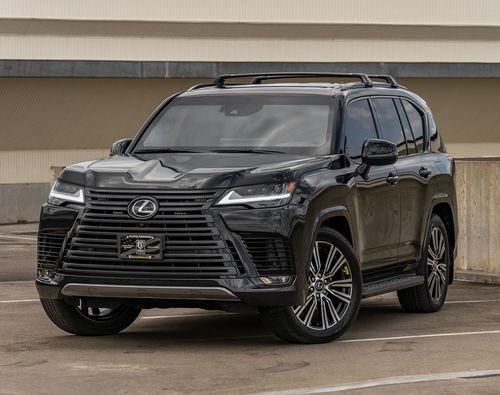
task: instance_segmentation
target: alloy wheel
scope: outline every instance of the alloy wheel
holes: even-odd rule
[[[445,289],[447,280],[447,267],[445,259],[446,245],[444,236],[442,230],[437,227],[432,229],[430,240],[428,244],[427,269],[427,278],[429,293],[434,302],[439,302]]]
[[[304,325],[310,329],[317,330],[325,330],[333,327],[344,317],[351,303],[352,291],[353,284],[351,270],[349,263],[340,250],[331,243],[324,241],[316,241],[313,252],[313,257],[310,263],[308,278],[308,287],[305,305],[293,307],[292,310],[297,319]]]

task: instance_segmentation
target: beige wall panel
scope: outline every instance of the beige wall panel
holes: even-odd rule
[[[52,175],[51,166],[63,167],[73,163],[82,162],[106,157],[109,153],[109,149],[102,149],[100,150],[42,150],[20,151],[0,151],[0,184],[37,183],[47,183],[51,181]]]
[[[500,156],[500,118],[499,103],[500,79],[401,79],[401,83],[425,99],[433,111],[438,128],[451,152],[459,156],[477,156],[479,150],[484,149],[484,155],[491,155]],[[458,152],[454,152],[450,149],[457,143]],[[471,143],[469,154],[466,146]]]
[[[112,142],[120,138],[130,137],[134,135],[148,116],[163,99],[176,92],[203,81],[195,80],[112,79],[20,78],[6,78],[0,80],[0,150],[83,149],[108,148]]]
[[[176,80],[88,78],[84,79],[48,78],[0,78],[0,125],[0,150],[61,149],[83,149],[106,148],[116,139],[134,135],[145,119],[161,100],[173,93],[205,80],[180,79]],[[433,110],[437,124],[451,152],[460,156],[477,156],[484,149],[484,155],[500,155],[500,112],[498,108],[498,93],[500,89],[500,79],[404,79],[400,82],[422,96]]]
[[[335,23],[432,24],[469,25],[500,25],[500,3],[496,0],[422,0],[418,1],[412,0],[316,0],[312,1],[296,0],[143,0],[87,0],[83,1],[55,0],[0,0],[0,17],[23,18],[72,19],[117,20],[174,21],[266,22]]]
[[[0,58],[5,59],[115,60],[149,61],[153,60],[204,61],[329,61],[335,62],[352,61],[419,62],[423,61],[442,62],[500,62],[500,41],[437,39],[433,40],[411,39],[385,39],[367,38],[351,39],[328,37],[321,39],[312,39],[204,37],[196,38],[172,37],[127,37],[119,36],[97,37],[93,36],[21,35],[0,35]]]

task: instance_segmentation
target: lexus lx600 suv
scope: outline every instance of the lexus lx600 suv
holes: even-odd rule
[[[134,139],[124,139],[113,144],[109,158],[67,166],[61,173],[41,211],[38,241],[38,266],[36,283],[43,309],[59,328],[78,335],[104,335],[117,333],[131,324],[143,308],[195,307],[228,310],[251,306],[275,334],[288,342],[315,343],[336,339],[350,327],[358,312],[362,298],[397,291],[402,309],[412,312],[434,312],[444,306],[448,285],[452,283],[457,231],[454,161],[446,152],[427,103],[386,75],[327,73],[272,73],[219,76],[213,83],[200,85],[166,99],[151,115]],[[315,82],[319,79],[345,78],[343,83]]]

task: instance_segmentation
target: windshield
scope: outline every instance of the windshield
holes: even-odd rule
[[[162,110],[142,135],[133,152],[162,151],[202,151],[237,152],[241,151],[298,153],[323,155],[330,153],[331,140],[330,121],[332,114],[331,98],[325,96],[313,95],[278,96],[274,95],[221,95],[212,96],[176,98]]]

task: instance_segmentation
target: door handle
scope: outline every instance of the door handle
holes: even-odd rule
[[[393,185],[397,184],[399,180],[399,176],[395,175],[392,173],[391,173],[387,176],[386,181],[386,182],[392,185]]]
[[[432,171],[424,167],[421,167],[419,171],[419,173],[422,177],[426,178],[430,176],[431,172]]]

